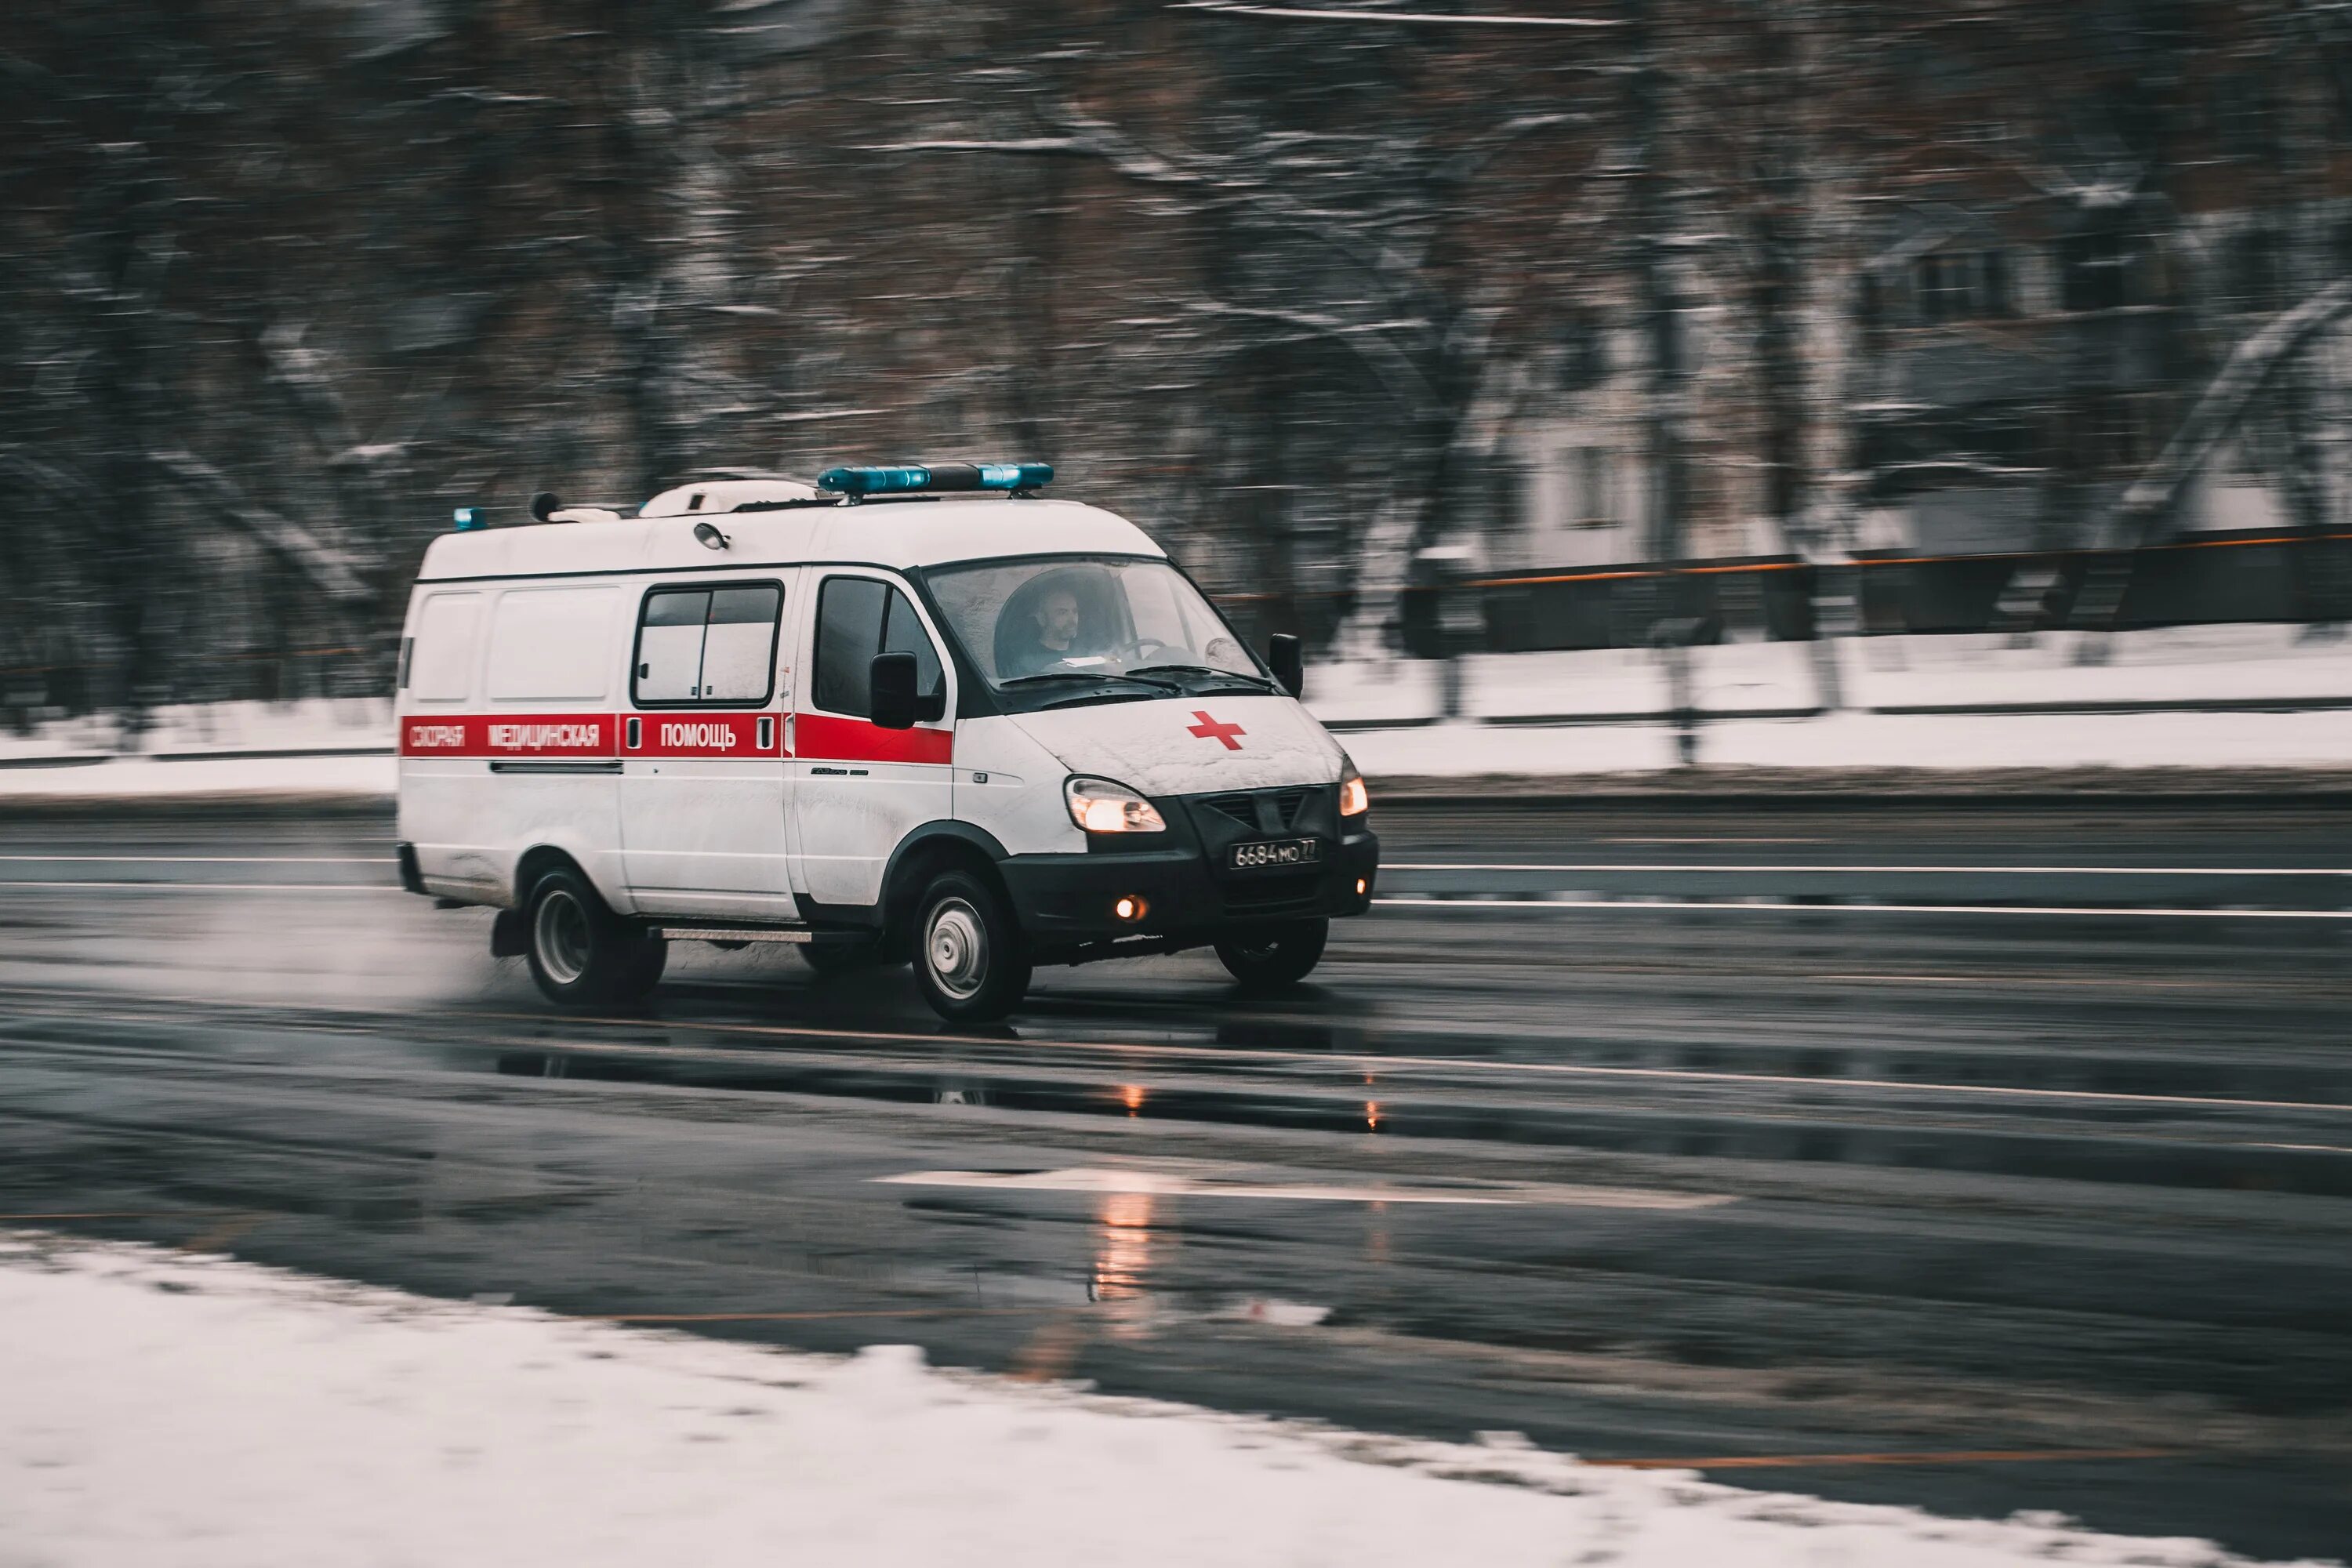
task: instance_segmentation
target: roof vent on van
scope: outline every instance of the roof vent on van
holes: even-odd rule
[[[564,506],[553,492],[542,491],[535,494],[530,505],[530,515],[539,522],[585,522],[619,521],[621,513],[614,509],[597,506]]]
[[[830,504],[814,487],[803,480],[750,470],[726,470],[666,489],[644,503],[636,515],[645,518],[708,515],[748,510],[776,510],[795,503]]]

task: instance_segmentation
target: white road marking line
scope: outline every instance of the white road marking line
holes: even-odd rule
[[[0,862],[55,864],[321,864],[395,865],[394,858],[368,857],[312,857],[116,855],[111,856],[71,855],[0,854]]]
[[[1504,1184],[1479,1189],[1370,1184],[1355,1185],[1261,1184],[1227,1182],[1150,1171],[1080,1167],[1044,1172],[925,1171],[873,1178],[875,1184],[981,1189],[1164,1195],[1290,1201],[1464,1205],[1486,1206],[1565,1205],[1659,1210],[1687,1210],[1719,1206],[1738,1201],[1733,1195],[1539,1184]]]
[[[1815,845],[1829,843],[1830,839],[1815,837],[1696,836],[1603,836],[1593,840],[1599,843],[1653,846],[1673,844]]]
[[[1384,862],[1381,871],[1643,872],[1695,872],[1751,874],[1815,874],[1832,873],[2053,875],[2263,877],[2352,877],[2352,868],[2263,868],[2060,866],[1917,864],[1790,864]]]
[[[1661,910],[1699,912],[1852,914],[1916,913],[2023,916],[2074,916],[2352,920],[2352,910],[2302,910],[1965,904],[1806,903],[1777,900],[1716,902],[1673,899],[1501,899],[1474,893],[1451,897],[1382,897],[1372,900],[1375,906],[1448,909],[1458,911],[1510,909],[1592,910]]]

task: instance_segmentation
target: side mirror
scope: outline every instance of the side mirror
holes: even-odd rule
[[[1303,693],[1303,658],[1301,638],[1288,634],[1275,634],[1269,637],[1267,656],[1268,664],[1278,684],[1295,699]]]
[[[869,668],[871,721],[878,727],[895,730],[911,729],[917,721],[920,705],[917,690],[917,660],[912,652],[895,652],[877,655],[872,659]]]

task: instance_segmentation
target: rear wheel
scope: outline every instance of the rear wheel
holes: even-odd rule
[[[977,877],[963,871],[949,871],[934,879],[919,900],[915,970],[926,999],[943,1018],[959,1023],[990,1022],[1004,1017],[1024,996],[1033,970],[1022,932],[1001,896]]]
[[[641,933],[613,914],[583,876],[569,867],[550,870],[533,886],[528,903],[528,957],[533,978],[545,996],[562,1006],[591,1006],[640,998],[656,985],[666,964],[667,942]]]
[[[1215,953],[1235,980],[1248,990],[1270,990],[1297,983],[1316,967],[1326,947],[1329,921],[1320,918],[1255,928],[1236,933],[1215,942]]]

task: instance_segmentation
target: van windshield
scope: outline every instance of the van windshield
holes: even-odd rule
[[[1270,692],[1277,689],[1251,652],[1187,578],[1164,561],[1062,555],[933,568],[924,577],[950,628],[969,658],[1008,706],[1017,710],[1131,699],[1200,694],[1210,690]]]

